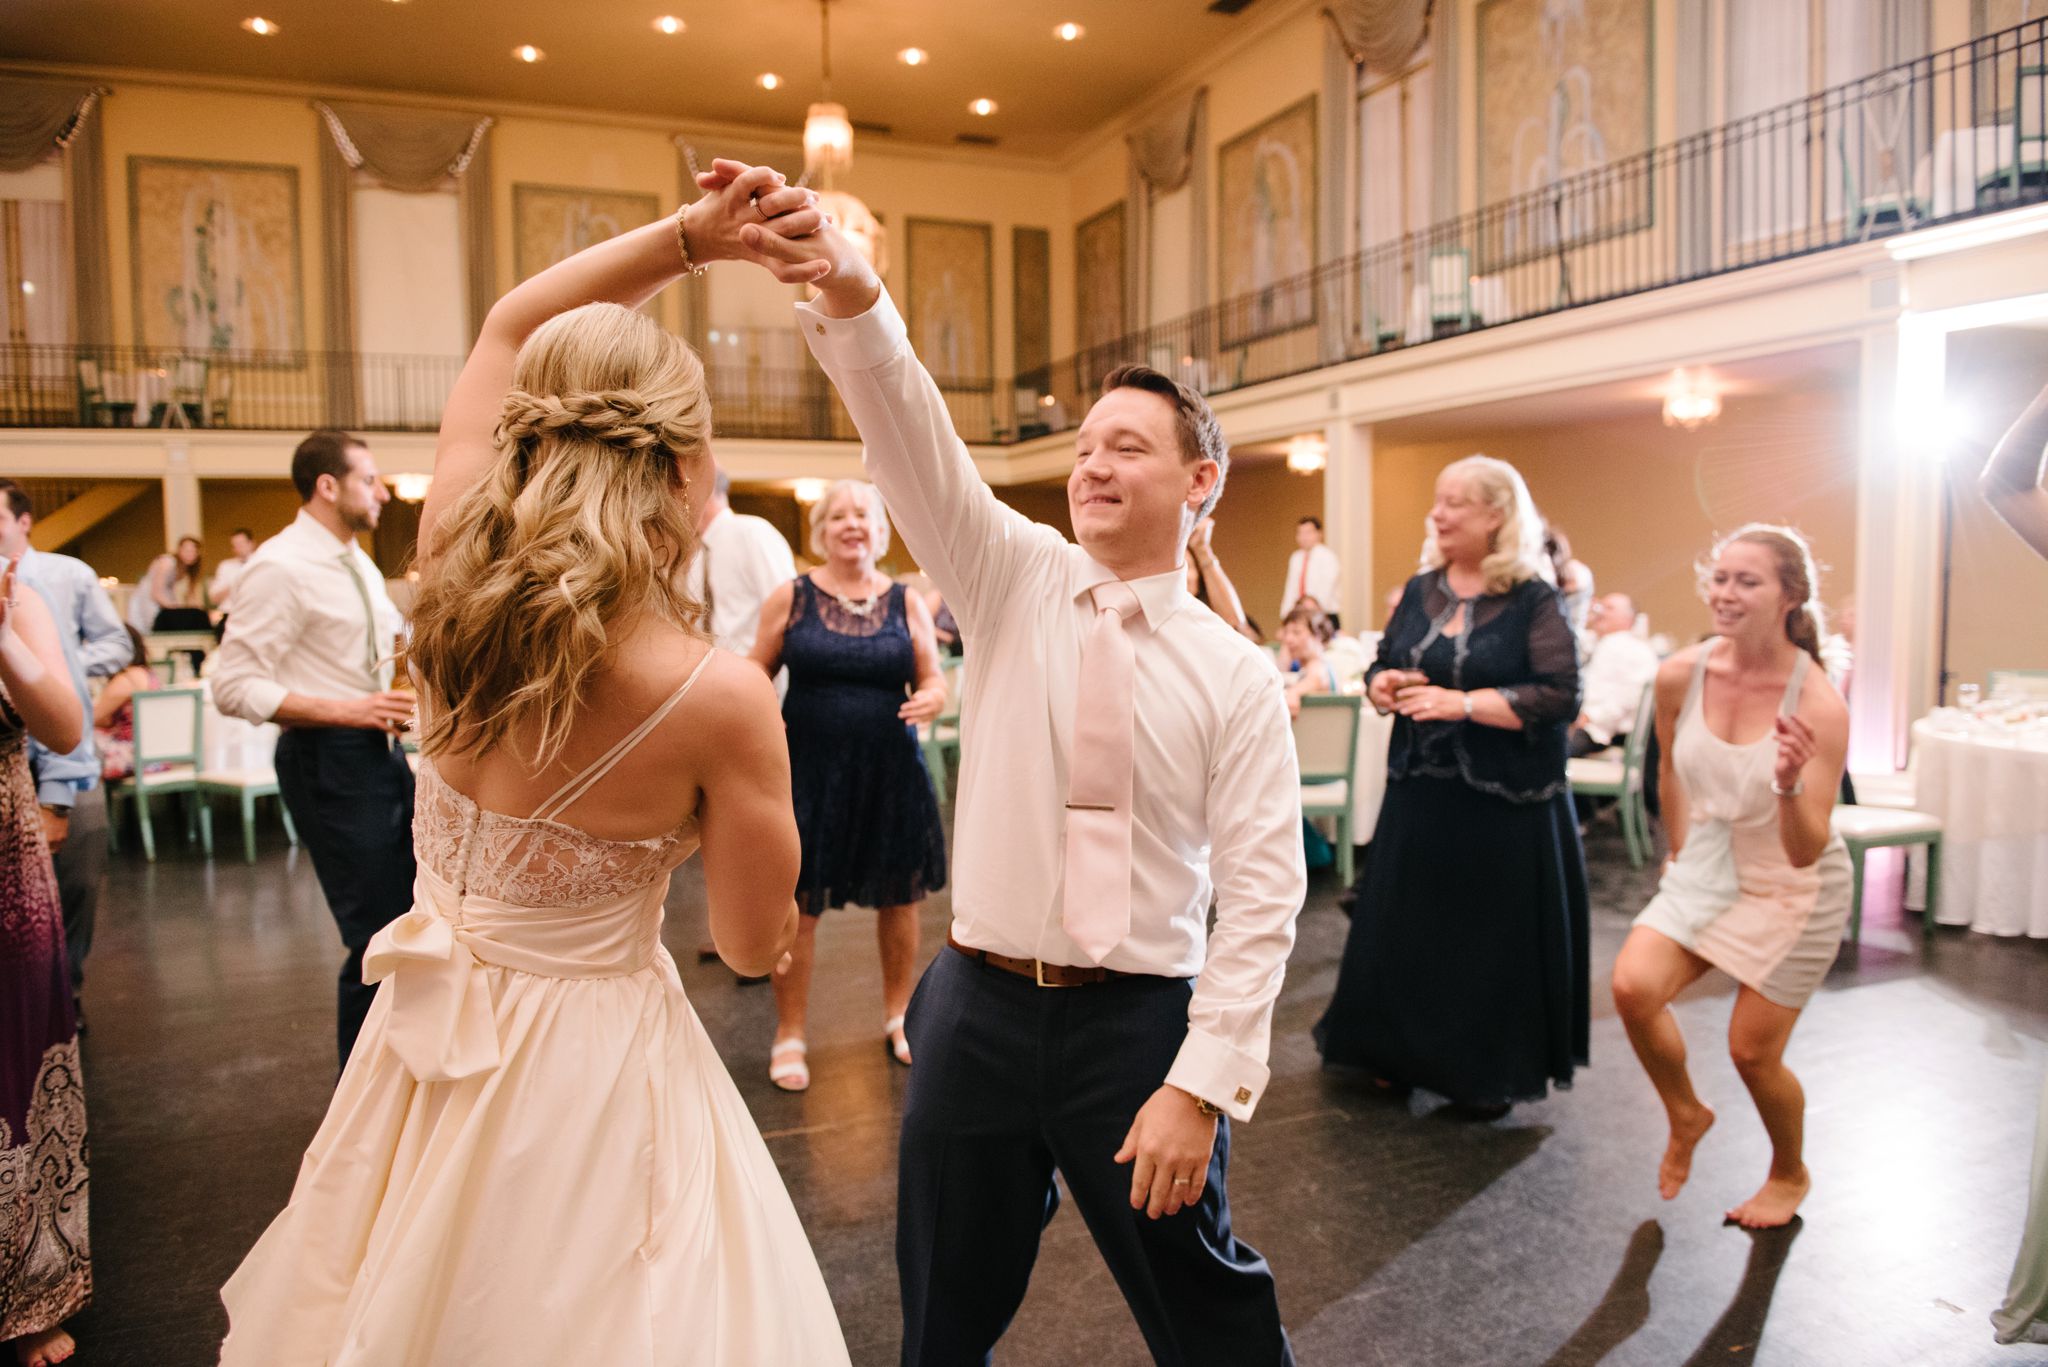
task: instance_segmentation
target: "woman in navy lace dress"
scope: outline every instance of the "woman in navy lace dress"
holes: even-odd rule
[[[1421,573],[1410,580],[1382,639],[1367,693],[1377,708],[1399,713],[1389,747],[1387,788],[1335,993],[1315,1033],[1326,1062],[1365,1069],[1385,1087],[1419,1086],[1446,1097],[1472,1118],[1497,1118],[1515,1101],[1538,1099],[1587,1061],[1589,1029],[1588,910],[1585,870],[1565,773],[1566,731],[1580,704],[1576,646],[1558,591],[1543,575],[1540,522],[1520,474],[1504,462],[1475,456],[1448,466],[1438,479]]]
[[[847,480],[833,484],[813,514],[809,549],[823,564],[774,592],[765,602],[753,657],[771,674],[787,666],[790,683],[784,705],[802,866],[797,893],[804,916],[788,963],[774,975],[778,1022],[768,1075],[784,1091],[807,1088],[806,1017],[818,918],[825,910],[849,904],[875,907],[884,987],[884,1042],[897,1063],[911,1063],[903,1027],[918,951],[918,915],[922,899],[945,883],[946,863],[940,813],[915,729],[943,710],[945,687],[929,608],[875,567],[890,538],[880,494],[869,483]]]

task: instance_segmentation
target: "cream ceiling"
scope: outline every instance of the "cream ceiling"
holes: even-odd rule
[[[817,0],[177,0],[5,0],[0,5],[0,58],[65,64],[140,69],[634,113],[659,118],[795,129],[821,88]],[[996,137],[1002,153],[1053,158],[1258,21],[1261,6],[1235,17],[1211,13],[1203,0],[832,0],[833,93],[857,123],[888,124],[897,140],[951,145],[961,133]],[[672,38],[655,32],[652,21],[666,12],[684,20],[686,32]],[[254,14],[280,25],[277,36],[257,37],[239,26]],[[1078,43],[1057,42],[1052,28],[1070,19],[1088,30]],[[912,45],[930,52],[927,66],[908,68],[894,54]],[[527,66],[510,56],[521,43],[542,48],[546,60]],[[994,117],[975,117],[966,106],[980,96],[997,101]],[[754,84],[763,70],[780,73],[786,83],[771,93]]]

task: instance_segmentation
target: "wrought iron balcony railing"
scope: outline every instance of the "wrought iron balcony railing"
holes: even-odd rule
[[[1182,317],[1090,347],[1028,374],[942,382],[960,436],[972,443],[1007,443],[1065,429],[1080,421],[1103,373],[1122,361],[1145,361],[1212,395],[1400,348],[2048,199],[2048,19],[2036,19],[1538,188]],[[460,365],[459,359],[308,352],[171,355],[130,349],[0,345],[0,426],[177,426],[301,430],[330,425],[374,431],[432,430]],[[787,363],[802,354],[792,335],[752,339],[777,345],[706,348],[717,430],[733,437],[853,440],[854,428],[816,368]]]

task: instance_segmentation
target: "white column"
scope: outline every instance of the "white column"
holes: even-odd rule
[[[1372,473],[1373,445],[1371,425],[1346,420],[1334,420],[1322,431],[1329,450],[1323,481],[1325,540],[1340,559],[1342,617],[1347,633],[1377,629],[1381,619],[1377,602],[1372,598]]]
[[[166,470],[162,477],[162,487],[166,548],[174,547],[179,537],[187,535],[201,538],[203,528],[199,478],[192,468],[188,445],[183,440],[172,440],[166,444]]]
[[[1943,506],[1940,416],[1943,408],[1945,333],[1911,315],[1869,328],[1862,337],[1856,580],[1858,634],[1851,703],[1851,768],[1888,771],[1905,761],[1909,724],[1933,705],[1936,689],[1938,613]]]

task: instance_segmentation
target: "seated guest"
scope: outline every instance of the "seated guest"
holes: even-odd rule
[[[1277,662],[1288,677],[1286,698],[1290,716],[1299,716],[1301,698],[1308,695],[1334,693],[1339,689],[1337,674],[1323,647],[1334,634],[1328,618],[1315,606],[1296,606],[1283,620],[1279,634],[1282,650]]]
[[[103,779],[109,783],[127,779],[135,773],[133,699],[135,693],[160,688],[160,682],[148,662],[148,648],[144,636],[131,625],[126,627],[134,649],[130,662],[108,680],[94,706],[94,728]]]
[[[1621,742],[1632,726],[1643,691],[1655,678],[1660,663],[1654,649],[1632,631],[1637,609],[1628,594],[1616,592],[1597,599],[1589,606],[1587,624],[1593,642],[1583,673],[1584,701],[1569,736],[1569,755],[1579,757]]]

